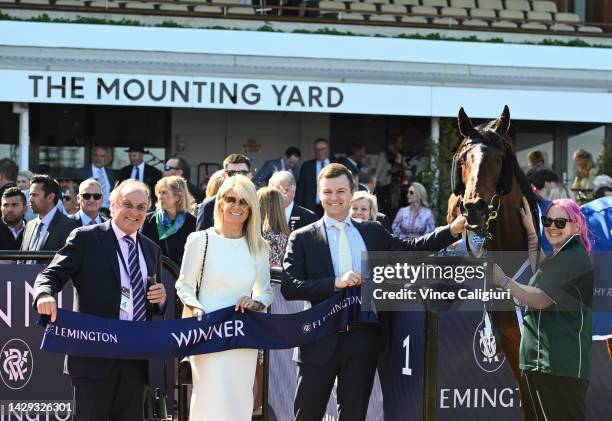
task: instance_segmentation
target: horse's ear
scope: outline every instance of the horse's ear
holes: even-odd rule
[[[505,136],[508,131],[510,127],[510,113],[509,108],[506,104],[502,113],[496,121],[495,126],[495,130],[501,137]]]
[[[473,125],[471,121],[467,115],[462,106],[458,113],[458,128],[461,134],[464,138],[468,138],[473,130]]]

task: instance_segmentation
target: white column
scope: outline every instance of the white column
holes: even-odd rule
[[[30,144],[29,127],[29,104],[25,103],[13,103],[13,112],[19,114],[19,137],[20,157],[19,170],[29,170],[29,148]]]
[[[434,175],[432,185],[431,197],[433,198],[433,202],[430,206],[435,209],[438,205],[437,201],[439,188],[439,170],[438,166],[439,146],[440,128],[440,124],[439,117],[431,117],[431,129],[430,136],[432,140],[432,151],[430,164],[434,171]]]

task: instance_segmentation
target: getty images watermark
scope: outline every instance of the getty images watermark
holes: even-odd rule
[[[363,272],[366,281],[362,288],[362,296],[366,302],[373,302],[376,310],[411,311],[420,311],[424,309],[445,310],[463,310],[467,311],[482,310],[483,306],[500,310],[513,309],[514,303],[509,291],[496,288],[491,285],[493,261],[486,258],[474,258],[466,256],[436,256],[429,252],[403,252],[385,253],[373,252],[363,256],[362,264]]]

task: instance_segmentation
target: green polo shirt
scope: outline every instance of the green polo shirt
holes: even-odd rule
[[[555,303],[544,310],[528,309],[524,317],[522,336],[520,347],[520,368],[527,371],[536,371],[553,375],[590,380],[592,353],[592,317],[593,269],[590,257],[581,244],[578,236],[572,236],[557,254],[545,260],[530,280],[529,285],[542,289]]]

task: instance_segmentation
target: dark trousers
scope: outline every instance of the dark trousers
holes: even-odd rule
[[[525,371],[529,394],[533,403],[536,420],[541,421],[582,421],[586,420],[586,395],[589,383],[588,380],[551,375],[539,372],[531,371]]]
[[[377,362],[380,351],[380,335],[378,326],[368,326],[362,325],[344,333],[339,333],[335,351],[330,361],[322,365],[298,363],[298,374],[297,387],[294,405],[294,421],[319,421],[323,418],[334,383],[337,376],[337,397],[339,421],[356,421],[365,420],[370,396],[374,381]]]
[[[146,381],[143,361],[131,360],[116,360],[108,374],[102,378],[72,378],[75,403],[73,421],[138,421],[143,419],[143,401]]]

